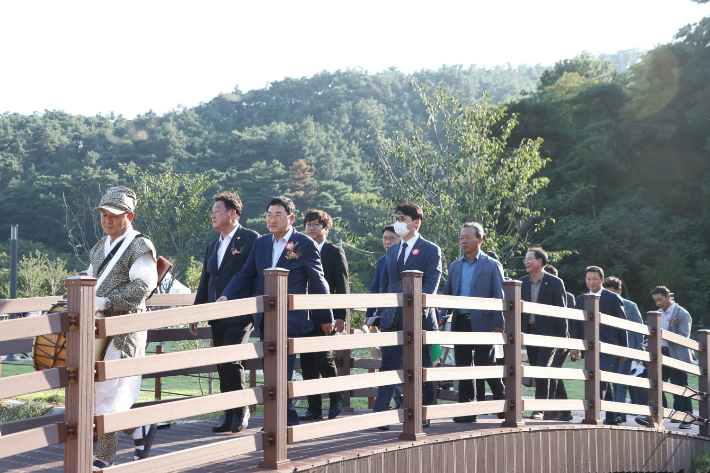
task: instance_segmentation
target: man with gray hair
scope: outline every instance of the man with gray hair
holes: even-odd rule
[[[484,234],[483,228],[479,223],[467,222],[462,227],[460,233],[460,246],[463,256],[450,264],[444,295],[503,299],[503,270],[501,264],[480,249]],[[450,314],[452,315],[452,331],[469,332],[504,332],[504,319],[501,311],[466,310],[457,309],[441,309],[438,322],[443,325]],[[456,345],[454,351],[456,366],[495,366],[494,349],[493,345]],[[473,380],[460,380],[459,385],[459,403],[476,401],[476,388]],[[488,380],[494,399],[505,399],[504,386],[501,379]],[[454,422],[476,422],[476,415],[454,417]]]

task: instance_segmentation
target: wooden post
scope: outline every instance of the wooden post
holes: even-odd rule
[[[259,467],[273,470],[293,467],[291,461],[287,459],[287,364],[288,348],[287,344],[288,288],[288,270],[276,268],[264,270],[265,284],[264,312],[262,321],[264,332],[264,429],[263,435],[264,460],[259,463]]]
[[[93,454],[94,369],[95,321],[95,287],[97,279],[86,276],[76,276],[66,279],[67,291],[67,312],[69,313],[70,327],[66,334],[66,365],[70,375],[70,381],[65,390],[65,419],[68,437],[64,450],[64,473],[84,473],[91,470]]]
[[[161,400],[162,396],[162,377],[156,377],[155,380],[155,400]],[[162,343],[159,343],[156,347],[156,355],[162,354],[163,352],[163,347]]]
[[[504,281],[504,293],[506,304],[506,309],[503,313],[506,333],[508,337],[508,343],[504,345],[504,359],[508,372],[507,381],[505,385],[505,396],[507,408],[505,412],[505,419],[502,423],[501,427],[521,427],[525,425],[522,419],[523,414],[522,401],[522,380],[521,357],[522,342],[521,323],[521,281]]]
[[[422,389],[423,385],[422,356],[422,271],[403,271],[402,276],[403,304],[402,317],[402,324],[404,336],[403,355],[404,384],[403,389],[403,406],[405,414],[404,419],[403,432],[398,438],[411,441],[425,438],[422,425],[423,402]]]
[[[349,376],[351,371],[351,352],[348,348],[348,350],[335,351],[335,355],[337,363],[337,370],[338,376]],[[347,390],[343,392],[343,399],[342,404],[344,412],[353,412],[354,410],[351,406],[351,390]],[[345,327],[344,332],[346,334],[351,334],[350,309],[346,309]]]
[[[255,370],[250,370],[249,373],[249,388],[253,388],[257,386],[257,371]],[[249,408],[251,413],[255,413],[257,408],[257,405],[250,405]]]
[[[706,393],[710,392],[710,378],[709,374],[710,366],[710,330],[703,329],[698,331],[699,350],[698,355],[699,366],[701,370],[701,375],[699,378],[699,391]],[[710,418],[710,399],[706,398],[699,402],[699,416],[705,419]],[[699,427],[699,435],[707,437],[710,437],[710,426],[706,424]]]
[[[600,355],[599,351],[600,345],[599,339],[600,323],[599,301],[600,297],[594,294],[586,294],[584,297],[584,310],[586,319],[584,323],[585,338],[589,348],[585,351],[585,370],[589,373],[585,383],[585,398],[588,402],[588,408],[585,412],[585,417],[582,422],[583,424],[596,425],[602,425],[601,416],[600,361]]]
[[[648,364],[648,378],[651,382],[651,387],[649,390],[649,406],[652,412],[649,425],[650,428],[658,428],[663,426],[664,412],[663,407],[662,352],[661,324],[659,311],[647,312],[647,321],[650,332],[648,339],[647,350],[650,356],[650,360]]]

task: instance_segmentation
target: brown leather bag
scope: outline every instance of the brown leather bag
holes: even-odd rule
[[[157,289],[161,284],[164,278],[173,266],[173,263],[172,263],[164,257],[160,256],[157,261],[158,284],[149,297],[153,295]]]

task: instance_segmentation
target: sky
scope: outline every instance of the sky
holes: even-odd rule
[[[85,115],[116,113],[131,118],[151,110],[159,115],[182,106],[192,107],[239,86],[242,91],[263,88],[272,81],[353,67],[375,73],[393,67],[405,72],[456,64],[490,67],[497,65],[552,64],[561,59],[574,57],[585,49],[594,53],[609,53],[632,48],[648,49],[671,41],[678,29],[710,15],[710,4],[700,5],[688,0],[611,0],[577,1],[537,0],[383,1],[334,2],[330,1],[213,1],[188,2],[148,1],[52,1],[2,1],[0,7],[0,112],[29,114],[54,109]]]

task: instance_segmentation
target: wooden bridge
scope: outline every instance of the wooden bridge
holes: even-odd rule
[[[510,471],[689,471],[691,456],[710,450],[709,402],[710,331],[700,330],[698,343],[662,330],[658,312],[648,312],[648,326],[600,314],[597,295],[585,296],[585,310],[567,309],[520,301],[520,281],[505,282],[505,300],[421,294],[421,272],[404,272],[402,294],[287,295],[288,270],[265,270],[267,296],[100,319],[94,319],[94,279],[82,276],[67,279],[67,312],[0,322],[0,341],[3,353],[17,348],[24,338],[51,333],[67,332],[67,367],[0,378],[0,399],[64,386],[66,407],[63,419],[43,417],[0,426],[0,471],[90,471],[93,435],[262,403],[265,416],[253,416],[248,430],[239,435],[212,435],[207,423],[182,424],[159,432],[149,459],[131,463],[131,439],[122,439],[117,465],[104,472],[223,471],[254,471],[268,469],[329,472]],[[126,412],[93,416],[93,382],[135,375],[152,376],[173,374],[238,360],[247,362],[247,369],[260,368],[263,361],[264,383],[246,390],[142,404]],[[94,339],[134,331],[149,330],[153,339],[172,339],[165,327],[264,311],[264,342],[104,362],[94,362]],[[400,332],[309,338],[287,338],[287,310],[357,307],[402,307],[404,328]],[[354,411],[335,419],[286,427],[286,398],[341,391],[357,396],[369,396],[378,386],[404,383],[403,408],[384,412]],[[420,315],[423,307],[504,311],[506,333],[423,332]],[[422,382],[505,377],[506,391],[504,400],[422,406]],[[433,344],[504,344],[505,366],[422,368],[422,346]],[[344,365],[338,378],[288,382],[285,375],[287,355],[339,349]],[[583,380],[586,399],[538,400],[522,398],[522,377]],[[584,322],[586,341],[520,333],[521,312]],[[585,350],[584,369],[530,367],[520,364],[522,345]],[[403,369],[390,372],[349,374],[350,367],[373,367],[373,360],[350,360],[350,349],[403,345]],[[600,401],[600,380],[649,389],[649,406]],[[649,380],[599,370],[600,352],[647,361]],[[609,345],[598,340],[600,324],[647,335],[648,353]],[[603,426],[599,416],[603,410],[651,416],[652,427]],[[523,411],[573,410],[583,413],[580,423],[563,424],[522,419]],[[699,376],[699,392],[662,382],[661,369],[665,365]],[[699,416],[662,408],[663,391],[698,400]],[[662,356],[662,339],[699,351],[699,366]],[[0,301],[0,313],[46,309],[48,299]],[[664,418],[694,422],[691,434],[664,428]],[[180,296],[155,296],[150,305],[181,305]],[[453,424],[449,417],[479,414],[477,424]],[[374,429],[382,425],[396,425],[389,433]],[[488,414],[505,412],[503,422]],[[432,427],[424,431],[421,423],[432,419]]]

